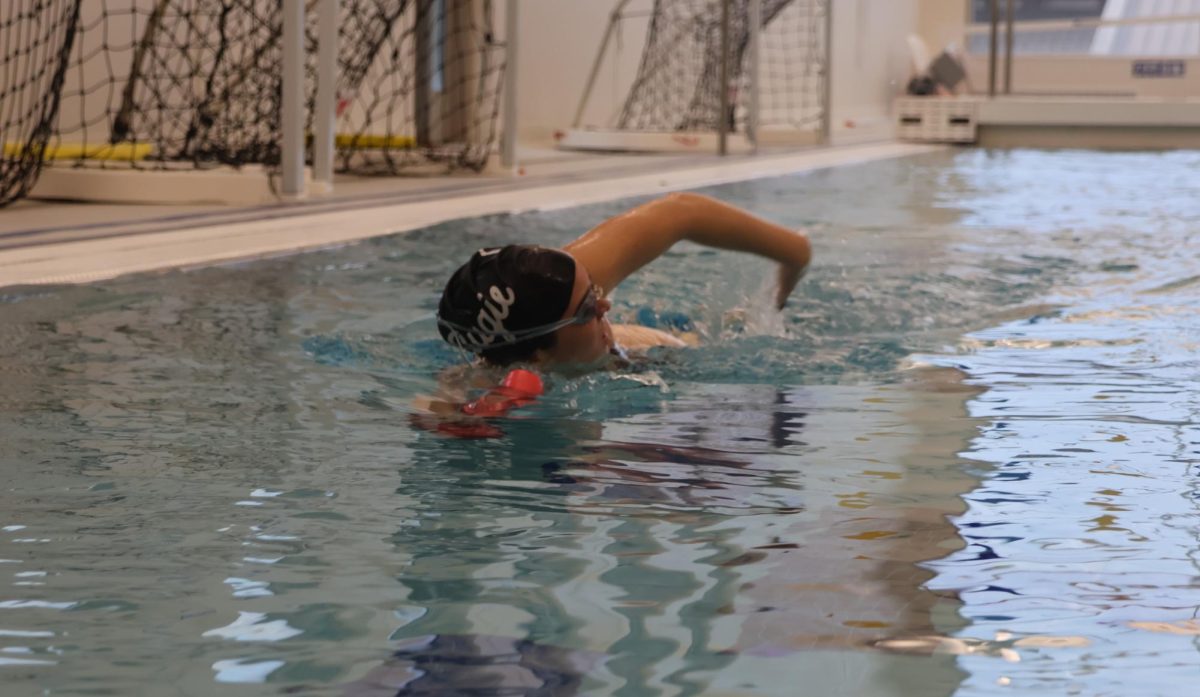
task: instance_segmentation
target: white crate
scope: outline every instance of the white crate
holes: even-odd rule
[[[897,126],[897,136],[900,140],[923,142],[946,142],[969,143],[976,141],[978,110],[978,102],[972,99],[933,97],[903,97],[895,100],[894,109]]]

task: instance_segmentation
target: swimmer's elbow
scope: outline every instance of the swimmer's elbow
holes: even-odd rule
[[[795,244],[797,249],[798,259],[798,266],[800,266],[802,274],[807,271],[812,259],[812,247],[806,230],[802,229],[794,230],[795,234]]]
[[[684,192],[674,192],[666,195],[660,200],[664,205],[673,209],[673,214],[680,220],[692,220],[704,214],[704,212],[716,208],[724,208],[726,204],[722,204],[715,199],[704,195],[686,191]]]
[[[714,203],[715,199],[704,195],[688,191],[671,192],[662,199],[677,205],[706,205]]]
[[[719,216],[728,206],[708,196],[685,191],[670,193],[656,200],[653,204],[661,220],[660,230],[673,233],[677,241],[690,238],[698,231],[707,228],[713,221],[714,216]]]

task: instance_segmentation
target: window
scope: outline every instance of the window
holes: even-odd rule
[[[1017,23],[1013,45],[1014,55],[1162,56],[1179,57],[1200,55],[1200,0],[1014,0],[1014,18]],[[988,53],[991,15],[991,0],[968,0],[970,21],[966,46],[969,53]],[[1002,45],[1008,0],[999,0]],[[1072,26],[1077,21],[1083,26]]]
[[[1088,18],[1099,18],[1103,13],[1106,0],[1016,0],[1014,16],[1017,21]],[[971,4],[970,16],[973,23],[990,23],[990,0],[969,0]],[[1003,21],[1006,0],[1000,0],[1001,21]]]

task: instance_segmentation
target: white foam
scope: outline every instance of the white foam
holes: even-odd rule
[[[260,488],[253,491],[250,495],[252,497],[275,497],[280,495],[285,492],[279,491],[274,491]]]
[[[223,581],[234,588],[233,596],[241,598],[254,597],[272,596],[273,592],[269,590],[269,584],[266,582],[234,577],[230,577]]]
[[[201,635],[207,637],[212,636],[239,641],[253,642],[268,641],[281,641],[304,633],[288,625],[285,620],[262,621],[266,617],[265,613],[245,612],[239,612],[239,618],[227,626],[208,630]]]
[[[5,601],[0,601],[0,609],[17,609],[34,608],[57,609],[68,609],[75,606],[77,602],[55,602],[36,600],[7,600]]]
[[[56,633],[49,631],[10,630],[0,629],[0,637],[40,638],[47,637],[54,637]]]
[[[0,657],[0,666],[24,666],[47,665],[57,665],[57,662],[32,659],[16,658]]]
[[[272,672],[284,665],[283,661],[272,660],[255,662],[245,662],[237,659],[216,661],[212,667],[217,674],[214,679],[221,683],[263,683]]]

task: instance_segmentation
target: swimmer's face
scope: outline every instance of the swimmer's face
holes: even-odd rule
[[[613,346],[612,328],[605,315],[612,307],[608,299],[598,296],[602,291],[594,286],[586,269],[577,263],[572,295],[562,319],[574,317],[583,303],[595,300],[595,316],[585,323],[571,325],[558,330],[555,337],[555,344],[551,349],[539,351],[541,361],[556,364],[590,364],[607,358]],[[596,298],[588,299],[590,294],[597,294]]]

